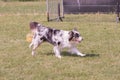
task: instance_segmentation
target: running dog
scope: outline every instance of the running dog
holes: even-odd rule
[[[54,46],[54,47],[53,49],[56,57],[61,58],[60,52],[61,50],[62,49],[66,47],[69,48],[69,52],[72,54],[75,54],[79,56],[86,56],[86,54],[83,54],[80,52],[79,51],[76,47],[76,45],[82,41],[83,39],[80,35],[80,33],[76,30],[75,29],[70,31],[61,30],[55,29],[48,27],[46,27],[42,25],[37,22],[30,22],[30,29],[34,34],[31,44],[29,45],[30,49],[32,46],[32,55],[35,55],[35,51],[38,46],[42,43],[44,42],[48,42]]]

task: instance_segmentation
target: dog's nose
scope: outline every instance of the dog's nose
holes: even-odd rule
[[[83,39],[81,36],[79,39],[79,41],[80,43]]]
[[[83,39],[83,37],[80,37],[80,41],[84,40]]]

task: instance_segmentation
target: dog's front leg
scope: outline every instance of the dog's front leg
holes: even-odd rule
[[[53,50],[54,50],[55,56],[61,59],[60,50],[61,49],[57,46],[55,46]]]
[[[35,51],[38,46],[39,46],[39,43],[37,42],[36,41],[33,45],[32,52],[32,56],[36,55],[35,54]]]
[[[32,41],[29,46],[29,48],[32,48],[33,44],[34,41]]]
[[[32,52],[33,57],[35,55],[35,51],[38,46],[44,41],[40,39],[42,37],[38,36],[37,36],[30,45],[33,45]]]
[[[32,42],[30,43],[29,48],[33,48],[32,47],[35,41],[36,35],[35,33],[32,39]]]
[[[78,56],[82,56],[83,57],[87,55],[85,54],[83,54],[80,52],[79,51],[76,47],[72,47],[70,51],[71,51],[72,54],[77,54]]]

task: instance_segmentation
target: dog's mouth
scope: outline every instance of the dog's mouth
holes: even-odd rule
[[[76,40],[72,40],[75,42],[80,42],[80,40],[74,39]]]
[[[78,43],[79,43],[84,39],[81,40],[77,39],[73,39],[72,41]]]

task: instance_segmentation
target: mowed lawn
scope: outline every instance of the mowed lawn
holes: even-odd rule
[[[66,13],[65,18],[64,20],[63,18],[63,22],[57,22],[55,21],[51,22],[47,22],[46,17],[46,3],[44,2],[11,2],[3,3],[5,2],[0,2],[0,80],[119,80],[120,78],[120,23],[116,23],[116,15],[112,13],[106,14],[102,14],[98,13],[94,14],[80,14],[72,15],[74,14],[67,15]],[[54,56],[53,50],[53,46],[47,43],[43,43],[37,50],[37,54],[33,57],[31,54],[31,49],[28,48],[28,47],[30,43],[26,42],[26,34],[30,32],[29,27],[29,22],[31,21],[35,21],[39,22],[44,25],[47,26],[59,29],[67,30],[71,30],[75,27],[76,27],[83,37],[85,39],[78,45],[78,49],[83,53],[87,54],[87,56],[85,57],[79,57],[75,55],[68,54],[66,49],[63,50],[61,54],[63,59],[59,59]]]

